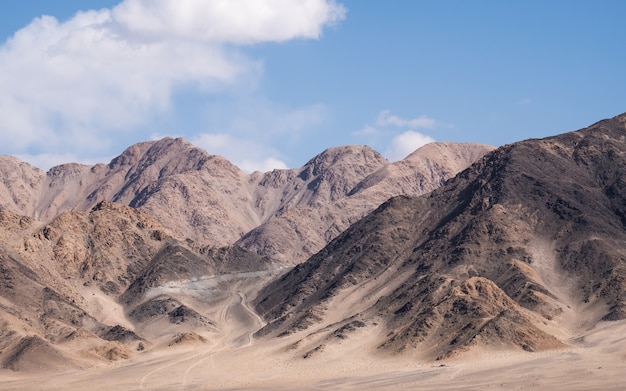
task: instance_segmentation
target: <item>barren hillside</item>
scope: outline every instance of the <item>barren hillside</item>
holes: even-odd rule
[[[438,143],[425,147],[403,161],[390,164],[377,152],[366,146],[348,146],[332,148],[316,156],[301,168],[248,175],[223,158],[209,154],[181,139],[166,138],[159,141],[140,143],[130,147],[108,164],[89,166],[72,163],[54,167],[46,173],[12,157],[0,156],[0,172],[4,180],[0,183],[0,208],[41,221],[49,221],[65,211],[87,211],[103,200],[129,205],[150,215],[178,236],[218,246],[236,244],[290,264],[299,263],[322,248],[328,241],[390,197],[401,194],[414,195],[430,191],[486,153],[491,147],[475,144]],[[437,149],[436,155],[425,151]]]
[[[389,164],[368,147],[343,147],[325,151],[302,168],[247,175],[220,158],[209,156],[179,139],[134,145],[108,166],[63,165],[46,174],[12,158],[5,158],[0,221],[0,388],[9,390],[46,389],[319,389],[400,389],[577,388],[604,389],[621,386],[624,360],[626,241],[626,113],[572,133],[507,145],[482,157],[482,145],[429,144],[400,162]],[[183,218],[167,227],[143,210],[171,209],[164,216],[190,216],[206,207],[202,193],[192,188],[211,183],[230,205],[242,205],[231,221],[247,221],[245,216],[256,216],[260,225],[242,238],[253,252],[236,245],[219,246],[179,234],[190,221]],[[100,201],[86,210],[65,211],[44,222],[35,219],[38,205],[54,205],[58,212],[80,201],[85,189],[123,202]],[[323,248],[305,262],[286,267],[318,246]],[[430,192],[417,198],[403,195],[384,201],[389,194]],[[446,181],[455,171],[476,160],[472,166]],[[110,185],[97,191],[95,176]],[[40,198],[42,184],[55,191]],[[186,196],[198,204],[185,210]]]
[[[61,369],[130,358],[138,351],[149,349],[153,344],[174,339],[179,334],[197,331],[202,335],[221,332],[225,326],[217,314],[204,312],[208,301],[213,303],[228,300],[236,293],[229,290],[243,275],[249,281],[262,281],[279,267],[269,259],[236,247],[219,248],[198,246],[188,241],[180,241],[152,218],[130,207],[102,201],[89,212],[65,212],[46,224],[6,211],[0,211],[0,239],[3,244],[0,249],[0,320],[3,336],[0,349],[0,367],[14,370]],[[182,288],[205,287],[198,296]],[[245,287],[240,292],[247,292],[254,288]]]
[[[298,346],[304,356],[319,352],[363,328],[376,329],[382,323],[385,330],[377,348],[389,352],[418,352],[422,357],[443,358],[480,346],[505,346],[534,351],[564,346],[573,337],[603,321],[625,319],[626,266],[626,209],[626,114],[593,125],[586,129],[540,140],[528,140],[503,147],[489,154],[440,188],[425,196],[394,198],[348,229],[317,254],[265,288],[257,299],[257,310],[270,323],[258,334],[272,336],[299,335],[304,338]]]

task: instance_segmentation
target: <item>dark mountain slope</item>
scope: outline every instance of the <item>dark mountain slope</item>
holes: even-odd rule
[[[174,242],[167,244],[154,256],[128,288],[121,297],[122,301],[129,303],[141,301],[145,292],[152,288],[164,285],[171,281],[191,281],[205,277],[229,273],[242,273],[273,269],[278,266],[268,258],[247,251],[238,247],[231,247],[217,248],[205,247],[197,249],[193,249],[178,243]]]
[[[430,357],[443,357],[476,344],[517,346],[527,350],[537,350],[559,346],[581,327],[591,327],[601,320],[623,319],[625,315],[626,283],[626,232],[624,223],[626,166],[626,114],[594,124],[586,129],[540,140],[529,140],[499,148],[427,196],[412,198],[401,197],[391,200],[342,234],[316,255],[264,289],[257,298],[257,310],[269,323],[259,334],[279,335],[303,330],[335,330],[357,319],[384,323],[387,330],[380,347],[394,351],[416,348]]]

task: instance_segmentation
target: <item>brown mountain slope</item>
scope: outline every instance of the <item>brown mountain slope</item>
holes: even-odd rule
[[[65,210],[88,210],[101,200],[108,200],[132,206],[152,216],[178,235],[222,245],[229,244],[254,225],[258,218],[246,205],[245,174],[225,159],[211,155],[181,139],[166,138],[156,142],[142,143],[130,147],[107,165],[101,164],[91,167],[72,164],[55,167],[49,171],[43,184],[37,217],[44,222]]]
[[[0,185],[0,208],[7,209],[25,215],[34,216],[38,203],[38,197],[46,174],[41,170],[33,166],[14,157],[8,156],[0,156],[0,178],[2,178]]]
[[[432,143],[419,149],[403,160],[394,163],[378,165],[381,158],[370,149],[348,149],[327,151],[314,159],[303,168],[294,182],[294,188],[305,186],[315,191],[288,200],[287,204],[276,215],[242,237],[237,244],[248,249],[264,254],[289,264],[296,264],[312,255],[356,221],[372,211],[389,198],[399,195],[419,195],[432,191],[461,170],[476,161],[493,148],[482,144]],[[338,168],[336,163],[328,168],[318,166],[325,161],[341,161],[336,157],[329,158],[330,153],[357,154],[362,156],[359,165],[342,163]],[[378,163],[368,170],[364,170],[367,160]],[[298,180],[309,181],[304,183],[298,183]],[[370,169],[379,166],[374,172]]]
[[[300,168],[247,175],[225,159],[211,155],[181,139],[164,138],[158,141],[141,143],[131,146],[108,164],[90,166],[71,163],[55,167],[46,173],[14,158],[0,156],[0,173],[3,177],[0,187],[0,208],[43,221],[48,221],[68,210],[88,211],[103,200],[129,205],[150,215],[178,236],[219,246],[231,245],[248,233],[238,244],[257,252],[275,257],[289,263],[298,263],[320,249],[350,224],[365,215],[389,197],[401,194],[415,195],[429,191],[488,151],[490,146],[443,143],[435,144],[430,148],[439,150],[436,156],[409,157],[405,161],[390,164],[377,152],[366,146],[347,146],[328,149]],[[276,240],[284,232],[290,240],[287,246]]]
[[[14,370],[49,369],[72,367],[96,361],[112,361],[131,357],[135,349],[146,350],[151,343],[166,338],[174,339],[176,334],[202,329],[206,333],[216,332],[225,325],[214,314],[206,311],[206,303],[189,299],[184,289],[168,293],[166,288],[173,284],[226,274],[230,279],[220,286],[213,284],[213,290],[204,293],[214,301],[220,301],[225,294],[221,288],[249,273],[269,276],[277,266],[270,260],[236,247],[216,248],[197,245],[191,241],[179,241],[154,219],[130,207],[109,202],[101,202],[88,212],[65,212],[48,223],[39,223],[31,218],[0,210],[0,319],[2,338],[0,345],[0,367]],[[178,304],[164,313],[170,329],[164,329],[154,309],[143,309],[143,319],[126,316],[155,297],[143,295],[151,289],[161,291],[158,298]]]
[[[265,288],[256,299],[256,309],[269,323],[259,335],[284,335],[304,330],[302,343],[304,356],[323,349],[337,336],[357,323],[377,331],[382,325],[380,349],[391,351],[412,351],[431,358],[446,357],[474,346],[515,346],[527,350],[553,348],[569,341],[579,330],[595,326],[601,320],[624,319],[626,294],[626,118],[626,114],[593,125],[586,129],[540,140],[528,140],[503,147],[493,152],[427,196],[415,198],[400,197],[391,200],[343,233],[317,254]]]

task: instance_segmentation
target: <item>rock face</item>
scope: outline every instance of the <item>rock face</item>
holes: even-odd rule
[[[327,151],[306,164],[286,188],[304,189],[308,190],[291,195],[274,216],[242,237],[237,244],[243,247],[269,256],[289,264],[296,264],[318,251],[333,238],[392,196],[403,195],[420,195],[431,191],[483,156],[491,148],[480,144],[433,143],[420,148],[403,160],[395,163],[386,163],[379,154],[368,148],[345,147]]]
[[[429,360],[451,358],[475,348],[535,351],[562,347],[570,339],[602,322],[626,319],[626,113],[575,132],[508,145],[484,155],[488,147],[472,144],[430,143],[400,162],[389,163],[368,147],[348,146],[326,150],[299,169],[247,175],[222,158],[211,156],[178,138],[134,145],[108,165],[84,166],[69,163],[44,173],[14,158],[1,157],[0,214],[0,369],[19,371],[68,369],[124,360],[155,348],[186,349],[187,344],[237,349],[255,344],[253,339],[289,336],[288,349],[305,359],[352,342],[351,349],[362,349],[361,339],[380,354],[408,354]]]
[[[475,346],[507,346],[532,351],[557,347],[579,330],[595,326],[598,321],[625,319],[626,310],[626,114],[599,122],[585,129],[540,140],[529,140],[498,148],[427,196],[412,198],[403,196],[392,199],[342,233],[321,251],[263,289],[256,300],[256,309],[269,323],[257,335],[278,336],[303,332],[303,357],[320,351],[338,335],[346,336],[357,321],[362,327],[384,327],[378,349],[390,352],[418,351],[427,358],[449,357]]]
[[[135,351],[149,350],[153,344],[178,344],[227,338],[232,332],[238,344],[252,339],[249,328],[261,328],[260,320],[250,309],[246,299],[288,264],[298,263],[320,249],[346,227],[395,194],[420,194],[436,187],[492,148],[475,144],[435,144],[420,150],[402,162],[391,164],[370,147],[350,146],[328,149],[298,169],[246,174],[221,157],[211,155],[181,139],[167,139],[133,145],[107,165],[64,164],[46,173],[15,158],[0,156],[0,281],[1,367],[14,370],[56,369],[80,366],[92,361],[117,361],[132,357]],[[440,149],[435,158],[427,154],[431,149]]]
[[[180,241],[154,219],[128,206],[102,201],[88,212],[65,212],[47,223],[40,223],[31,218],[0,210],[0,335],[0,367],[14,370],[53,370],[78,366],[87,361],[127,359],[132,356],[132,351],[144,349],[152,341],[158,341],[163,335],[155,333],[156,328],[162,333],[160,308],[150,307],[150,302],[156,298],[164,303],[175,303],[172,308],[166,307],[163,314],[171,328],[165,331],[165,337],[171,338],[178,333],[192,332],[197,329],[215,333],[220,326],[198,312],[196,303],[173,291],[168,291],[167,287],[228,272],[232,279],[244,273],[267,273],[277,267],[271,260],[235,247],[217,248],[197,245],[191,241]],[[221,293],[206,293],[215,300]],[[127,317],[126,313],[142,315]]]
[[[401,162],[390,164],[379,153],[366,146],[348,146],[332,148],[318,155],[301,168],[248,175],[223,158],[211,155],[181,139],[165,139],[133,145],[108,164],[87,165],[67,164],[55,167],[46,173],[14,158],[0,156],[0,172],[4,180],[0,183],[0,208],[41,221],[49,221],[64,212],[72,210],[88,211],[103,200],[124,204],[137,209],[151,216],[178,236],[218,246],[235,244],[291,264],[299,263],[317,251],[352,223],[364,216],[390,197],[402,194],[415,195],[430,191],[489,151],[491,147],[475,144],[436,143],[422,148]]]

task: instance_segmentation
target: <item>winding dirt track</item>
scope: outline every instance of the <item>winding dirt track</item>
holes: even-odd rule
[[[232,351],[252,346],[254,333],[265,324],[263,320],[251,307],[248,301],[246,293],[239,291],[231,291],[227,302],[219,312],[218,317],[220,336],[207,348],[203,347],[201,351],[168,363],[151,370],[142,377],[139,385],[139,389],[150,389],[150,379],[170,368],[174,368],[189,362],[182,372],[180,384],[182,389],[186,389],[195,375],[205,378],[207,370],[217,367],[213,360],[216,355],[227,350]],[[173,377],[181,371],[171,370]]]
[[[143,368],[145,372],[138,382],[138,389],[153,389],[162,383],[164,379],[170,383],[179,384],[175,389],[187,389],[190,382],[196,379],[206,378],[208,372],[217,367],[214,361],[216,355],[226,352],[231,352],[251,346],[254,340],[253,334],[266,324],[263,319],[253,310],[249,302],[246,287],[253,286],[250,282],[250,278],[264,277],[267,272],[260,276],[258,272],[215,277],[206,279],[214,282],[211,287],[221,285],[220,291],[223,296],[222,300],[213,308],[217,309],[213,317],[218,331],[209,338],[209,344],[199,344],[190,348],[187,352],[180,350],[175,358],[163,351],[165,357],[157,358],[158,362],[145,363],[138,363],[138,369]],[[159,360],[162,365],[158,365]]]
[[[240,291],[230,293],[231,299],[229,305],[224,307],[220,314],[221,327],[224,332],[223,336],[219,344],[209,352],[206,353],[192,364],[188,366],[183,375],[182,384],[183,390],[188,384],[193,370],[197,368],[206,368],[207,361],[211,360],[212,364],[211,367],[215,367],[213,360],[215,355],[226,350],[234,351],[252,345],[254,333],[266,323],[263,320],[250,306],[245,293]],[[232,319],[237,317],[229,317],[229,313],[239,312],[238,321],[236,325]],[[247,322],[241,319],[243,315],[251,320]],[[242,314],[241,310],[245,311]]]
[[[256,324],[250,330],[248,334],[248,342],[247,346],[251,345],[253,341],[253,336],[256,331],[265,326],[266,322],[252,309],[245,293],[243,292],[237,292],[241,300],[240,303],[242,307],[246,310],[249,315],[254,321]]]
[[[230,295],[230,300],[228,305],[223,307],[220,313],[219,319],[222,336],[214,348],[197,356],[193,357],[196,360],[186,368],[182,378],[182,389],[186,388],[190,374],[193,370],[201,365],[208,366],[204,363],[211,359],[211,367],[215,367],[213,360],[215,355],[225,350],[229,346],[230,329],[228,321],[228,311],[235,305],[237,305],[236,300],[239,296],[231,292]]]

